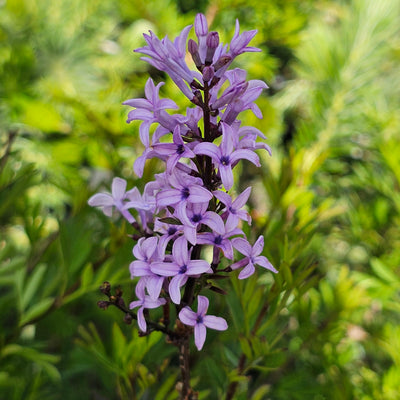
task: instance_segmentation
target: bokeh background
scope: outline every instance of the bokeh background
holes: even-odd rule
[[[100,310],[95,303],[104,299],[98,289],[103,280],[122,288],[126,302],[135,298],[128,267],[132,260],[130,228],[117,218],[110,220],[86,203],[93,193],[109,189],[113,176],[128,178],[129,185],[141,187],[163,166],[154,161],[148,162],[143,179],[135,177],[131,164],[142,153],[137,124],[125,124],[128,109],[120,104],[126,99],[143,96],[144,84],[150,75],[155,81],[168,80],[161,93],[185,108],[188,104],[167,77],[140,60],[132,50],[145,44],[141,34],[151,29],[160,37],[174,38],[183,27],[193,22],[196,12],[205,12],[213,30],[218,30],[224,42],[230,42],[237,17],[243,30],[259,29],[253,43],[263,51],[239,57],[235,65],[248,71],[248,78],[265,80],[270,87],[257,101],[264,114],[262,121],[245,112],[243,122],[258,127],[266,134],[274,156],[262,155],[262,169],[247,164],[236,169],[237,192],[250,185],[254,188],[248,206],[254,221],[246,233],[254,239],[263,233],[266,239],[265,254],[280,272],[275,276],[263,270],[243,282],[233,278],[222,284],[228,295],[210,295],[214,314],[225,316],[230,326],[227,332],[209,332],[204,349],[200,353],[193,347],[191,356],[193,384],[202,399],[223,399],[230,383],[237,382],[235,399],[314,400],[330,399],[399,400],[400,362],[400,5],[399,0],[200,0],[1,0],[0,9],[0,399],[16,400],[95,399],[178,399],[175,385],[180,376],[176,351],[158,332],[139,339],[136,324],[126,325],[118,309]]]

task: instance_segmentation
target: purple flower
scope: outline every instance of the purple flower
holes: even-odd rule
[[[148,62],[156,68],[167,73],[183,93],[191,100],[194,97],[192,92],[185,82],[185,81],[190,84],[193,80],[193,73],[190,71],[185,62],[186,41],[191,25],[185,27],[179,37],[177,37],[173,43],[166,37],[161,40],[152,32],[150,31],[150,35],[145,34],[143,35],[148,45],[134,50],[151,57],[142,57],[141,59]]]
[[[165,254],[168,244],[170,240],[174,240],[183,233],[183,225],[178,225],[163,223],[157,218],[154,223],[154,231],[162,234],[159,238],[158,249],[159,247],[159,253],[161,256]],[[171,216],[168,213],[167,216]]]
[[[206,203],[189,203],[185,211],[178,207],[176,213],[178,218],[184,223],[183,228],[185,236],[191,244],[196,245],[197,241],[197,229],[199,225],[203,224],[209,227],[213,231],[221,234],[225,233],[224,223],[221,217],[216,213],[212,211],[208,211],[208,202]]]
[[[184,157],[189,158],[193,158],[196,156],[189,147],[183,140],[181,134],[181,130],[179,125],[177,125],[173,133],[173,143],[158,143],[152,146],[157,153],[168,157],[167,162],[167,173],[171,174],[176,165],[180,158]]]
[[[192,311],[190,307],[187,306],[182,309],[179,314],[179,319],[186,325],[194,327],[195,345],[200,352],[204,344],[206,337],[206,328],[222,331],[227,329],[228,327],[226,320],[221,317],[214,316],[210,315],[206,315],[208,308],[209,304],[209,300],[204,296],[198,295],[198,307],[197,312]]]
[[[208,244],[218,248],[222,250],[225,256],[229,259],[233,259],[233,247],[231,242],[229,238],[236,235],[244,235],[243,231],[237,227],[236,221],[230,220],[225,225],[225,233],[209,232],[199,233],[197,239],[197,244]]]
[[[232,57],[236,57],[236,56],[245,52],[257,52],[262,51],[258,48],[246,46],[256,34],[257,30],[246,31],[239,35],[240,27],[239,22],[240,21],[236,20],[235,32],[230,44],[230,49],[229,53]]]
[[[150,199],[146,194],[146,191],[143,197],[136,187],[126,193],[126,197],[130,200],[125,204],[125,209],[135,209],[138,213],[144,229],[147,229],[147,225],[148,221],[153,214],[155,209],[155,202]]]
[[[175,240],[172,250],[172,262],[158,262],[152,263],[151,268],[152,272],[156,274],[168,277],[173,277],[170,282],[169,287],[169,292],[171,299],[175,304],[179,304],[181,300],[180,288],[184,285],[190,276],[196,276],[208,271],[212,272],[207,261],[203,260],[190,260],[190,253],[188,250],[188,243],[185,237],[182,236]]]
[[[252,150],[244,149],[234,150],[233,141],[233,133],[232,128],[228,125],[222,122],[222,141],[220,147],[219,147],[213,143],[203,142],[197,145],[194,149],[194,153],[206,155],[212,158],[216,167],[217,167],[223,184],[226,190],[229,190],[233,185],[233,177],[232,168],[235,163],[241,159],[246,159],[250,161],[255,165],[260,166],[259,158]]]
[[[233,245],[237,250],[245,256],[245,258],[231,265],[232,270],[244,267],[237,278],[244,279],[250,276],[254,273],[256,264],[261,266],[275,273],[279,272],[272,266],[272,265],[269,261],[265,256],[260,256],[264,246],[264,237],[260,235],[253,247],[248,243],[248,241],[242,238],[236,238],[232,239]]]
[[[171,206],[178,205],[184,208],[188,202],[192,203],[207,202],[214,196],[204,187],[201,178],[197,178],[181,173],[175,170],[173,174],[167,177],[169,182],[173,188],[166,188],[159,191],[156,196],[156,200],[157,206],[162,208],[171,205]]]
[[[136,295],[139,300],[134,301],[130,303],[129,308],[131,309],[139,307],[137,314],[137,319],[139,327],[143,333],[147,331],[147,325],[146,320],[144,316],[144,309],[150,309],[157,308],[161,305],[165,304],[166,302],[165,298],[161,298],[154,300],[149,296],[145,295],[145,288],[144,283],[140,280],[137,284],[135,290]]]
[[[146,148],[150,146],[149,133],[149,129],[152,123],[157,122],[163,122],[167,129],[174,125],[174,119],[162,110],[169,109],[177,109],[178,107],[175,102],[169,99],[159,99],[159,89],[165,82],[161,82],[155,86],[153,80],[150,78],[146,81],[145,90],[146,99],[138,98],[140,99],[131,99],[124,102],[122,104],[136,108],[128,113],[127,124],[134,120],[142,120],[143,122],[140,126],[139,130],[140,138]],[[165,133],[169,131],[168,129]]]
[[[236,199],[232,201],[232,197],[228,193],[221,191],[213,191],[214,196],[224,204],[225,204],[226,208],[223,216],[227,218],[227,220],[234,220],[228,223],[233,225],[238,223],[239,219],[247,221],[248,224],[251,224],[251,218],[247,211],[242,209],[246,203],[250,195],[251,187],[246,188]]]
[[[207,45],[206,43],[208,31],[208,26],[206,18],[204,14],[196,14],[194,26],[196,35],[198,39],[198,52],[199,52],[202,63],[204,63],[207,50]]]
[[[158,249],[158,237],[150,237],[148,238],[143,238],[139,239],[138,243],[134,246],[133,251],[136,260],[131,263],[130,266],[131,277],[143,277],[144,284],[152,300],[154,300],[159,297],[162,287],[165,278],[152,272],[151,267],[152,263],[162,260],[161,259]]]
[[[112,185],[112,189],[111,194],[107,193],[99,193],[92,196],[88,201],[88,205],[95,207],[100,207],[105,215],[110,217],[112,214],[112,208],[115,207],[126,220],[130,223],[136,222],[134,218],[131,214],[126,208],[126,203],[123,203],[127,196],[126,188],[127,184],[126,180],[117,177],[113,179]]]

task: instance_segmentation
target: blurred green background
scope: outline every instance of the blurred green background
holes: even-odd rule
[[[166,76],[141,61],[133,49],[145,44],[141,34],[151,29],[160,37],[174,38],[183,27],[193,22],[196,12],[205,12],[213,30],[218,30],[225,43],[233,36],[235,18],[239,18],[242,30],[259,29],[253,44],[264,51],[237,58],[236,66],[247,70],[249,79],[264,79],[270,87],[257,102],[265,117],[261,120],[246,112],[242,121],[264,131],[274,152],[271,158],[264,154],[261,170],[246,164],[235,172],[242,189],[250,185],[254,187],[249,207],[254,222],[247,232],[254,240],[262,232],[266,243],[264,253],[280,272],[276,276],[261,270],[245,282],[233,278],[223,286],[229,295],[211,295],[213,312],[226,318],[230,328],[225,332],[209,332],[203,352],[192,348],[192,380],[202,399],[223,399],[231,382],[237,382],[235,400],[326,399],[399,400],[400,362],[400,6],[399,0],[267,0],[169,0],[1,0],[0,11],[0,399],[64,399],[178,399],[175,385],[180,376],[176,351],[158,332],[139,339],[135,324],[126,326],[118,309],[100,310],[95,304],[103,298],[97,287],[105,280],[122,287],[127,302],[135,297],[127,266],[132,260],[130,230],[120,219],[110,220],[86,203],[94,192],[109,189],[113,176],[125,177],[131,186],[141,187],[163,166],[151,161],[140,181],[133,174],[132,163],[142,153],[137,123],[125,124],[127,110],[122,101],[143,95],[144,84],[150,75],[155,81],[168,80],[161,93],[184,107],[188,105]]]

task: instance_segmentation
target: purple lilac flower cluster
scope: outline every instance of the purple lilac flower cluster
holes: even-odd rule
[[[246,80],[246,72],[240,68],[229,69],[232,62],[240,53],[260,51],[248,45],[257,30],[239,33],[239,24],[237,20],[234,36],[229,45],[221,43],[217,32],[209,32],[205,15],[197,14],[194,25],[197,41],[187,38],[192,26],[187,26],[173,42],[166,37],[161,40],[152,32],[144,35],[147,45],[136,50],[145,55],[142,59],[169,75],[180,90],[192,103],[183,114],[166,112],[179,108],[173,100],[160,98],[159,92],[163,82],[156,85],[150,77],[145,85],[145,98],[127,100],[123,104],[133,107],[128,116],[128,123],[134,120],[142,121],[139,130],[141,141],[145,148],[143,154],[134,162],[134,172],[142,177],[147,159],[156,158],[163,160],[167,166],[165,172],[155,175],[155,180],[146,184],[142,195],[136,187],[127,191],[127,182],[119,177],[113,180],[111,194],[99,193],[89,199],[89,205],[100,207],[109,217],[114,207],[138,232],[140,237],[133,249],[134,260],[130,265],[131,278],[139,278],[136,288],[137,300],[130,304],[131,309],[139,307],[137,314],[139,328],[144,332],[148,331],[144,310],[176,304],[179,320],[185,325],[194,327],[195,343],[200,351],[206,338],[206,327],[218,330],[227,330],[227,323],[223,318],[206,314],[210,301],[199,292],[204,292],[209,280],[223,272],[240,269],[239,279],[247,278],[255,271],[255,265],[277,272],[265,256],[260,255],[263,249],[264,239],[261,235],[252,247],[240,227],[241,220],[251,223],[251,217],[243,208],[251,192],[250,186],[236,197],[230,192],[234,184],[233,169],[243,158],[260,167],[259,157],[254,150],[264,149],[270,153],[270,148],[256,138],[265,139],[264,133],[253,127],[243,126],[237,116],[243,111],[249,109],[258,117],[262,117],[261,111],[254,102],[267,86],[262,80]],[[222,255],[232,262],[229,268],[218,269]],[[197,69],[191,71],[186,62],[186,47]],[[212,258],[207,262],[202,254],[207,247],[212,249]],[[244,256],[234,263],[234,248]],[[192,311],[190,307],[197,297],[197,312]],[[172,141],[160,140],[170,134]],[[150,126],[157,124],[151,133]]]

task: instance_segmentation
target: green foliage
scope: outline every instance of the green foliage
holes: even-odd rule
[[[246,68],[252,79],[266,79],[271,88],[258,102],[264,114],[263,121],[245,113],[245,125],[254,125],[266,133],[274,157],[263,155],[263,169],[257,172],[248,164],[236,171],[242,189],[253,186],[248,208],[254,220],[247,234],[255,239],[263,233],[266,244],[264,253],[279,271],[276,276],[260,270],[243,282],[233,277],[217,283],[228,295],[211,294],[211,313],[228,319],[228,332],[209,332],[203,352],[191,351],[192,383],[202,399],[222,399],[233,386],[236,399],[328,399],[397,400],[400,377],[400,170],[399,65],[400,57],[398,0],[306,1],[235,1],[195,2],[153,0],[145,2],[79,0],[43,1],[14,0],[0,3],[0,391],[0,399],[63,399],[84,398],[177,400],[175,387],[179,378],[179,362],[175,349],[157,332],[139,338],[135,325],[125,325],[118,309],[100,310],[95,303],[102,298],[97,288],[106,280],[121,286],[127,303],[134,297],[128,266],[132,259],[130,229],[119,220],[111,221],[86,205],[91,194],[109,187],[112,175],[124,176],[140,188],[159,166],[150,164],[140,182],[131,172],[133,160],[142,152],[137,124],[125,125],[126,111],[120,104],[127,98],[140,97],[149,74],[157,81],[167,79],[144,63],[131,50],[143,44],[142,33],[149,29],[172,38],[201,10],[226,39],[233,33],[235,19],[239,17],[242,30],[258,28],[254,44],[264,51],[236,61],[238,67]],[[175,86],[169,82],[161,90],[163,96],[175,97]]]

